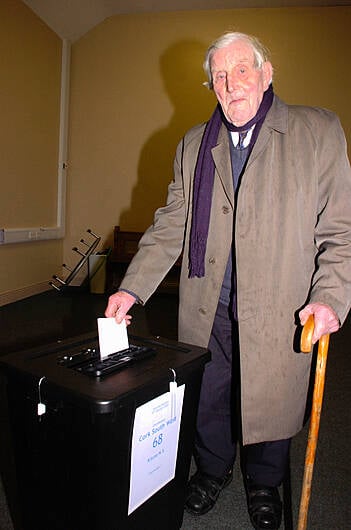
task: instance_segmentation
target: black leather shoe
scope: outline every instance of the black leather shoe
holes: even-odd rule
[[[278,488],[253,484],[249,482],[246,485],[246,489],[248,506],[248,510],[251,522],[253,526],[256,530],[278,530],[280,526],[282,517],[282,503],[280,499]]]
[[[185,508],[187,512],[193,515],[203,515],[210,511],[214,506],[222,489],[229,485],[233,477],[231,469],[222,479],[216,478],[198,471],[190,480],[188,484],[188,490],[185,504]]]

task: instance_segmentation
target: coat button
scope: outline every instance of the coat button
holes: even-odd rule
[[[202,315],[206,315],[207,312],[206,309],[202,308],[199,308],[199,313]]]
[[[215,264],[216,260],[214,257],[210,257],[212,258],[208,258],[210,259],[208,260],[210,264]]]
[[[222,212],[225,214],[228,214],[229,213],[229,209],[228,206],[223,206],[222,208]]]

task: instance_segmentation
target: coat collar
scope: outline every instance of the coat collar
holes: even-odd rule
[[[234,192],[232,172],[230,153],[229,138],[227,128],[223,125],[220,129],[218,137],[218,144],[211,150],[215,166],[215,171],[218,175],[222,184],[225,193],[232,207],[234,207]]]
[[[274,98],[271,108],[270,108],[264,121],[262,127],[252,151],[246,167],[248,168],[253,162],[266,148],[271,138],[271,135],[273,131],[284,134],[288,131],[288,106],[275,95]]]

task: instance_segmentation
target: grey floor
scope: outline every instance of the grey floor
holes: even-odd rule
[[[351,526],[351,487],[350,443],[351,439],[350,405],[351,401],[351,319],[349,318],[340,332],[331,337],[324,399],[308,518],[308,530],[348,530]],[[2,354],[47,342],[58,337],[63,338],[95,329],[97,316],[102,316],[107,299],[105,295],[60,295],[50,292],[0,308],[0,350]],[[182,530],[251,530],[251,526],[247,514],[245,497],[238,462],[234,470],[234,481],[221,493],[218,503],[211,512],[199,518],[193,517],[185,513]],[[176,297],[163,295],[154,297],[146,308],[137,308],[134,312],[133,333],[142,335],[151,333],[175,339],[176,330],[177,302]],[[290,479],[280,493],[287,496],[285,506],[285,523],[280,527],[289,530],[296,528],[308,430],[308,424],[293,440],[290,458]],[[15,530],[9,510],[3,479],[0,483],[0,530]],[[11,463],[0,447],[2,477]]]

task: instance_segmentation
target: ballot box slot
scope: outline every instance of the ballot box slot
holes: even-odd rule
[[[177,351],[181,353],[191,353],[192,350],[188,347],[178,344],[180,343],[165,342],[158,339],[144,338],[143,339],[143,343],[165,348]],[[132,335],[129,337],[133,340],[137,339],[137,337]]]
[[[91,347],[97,345],[97,338],[95,335],[94,340],[88,339],[85,337],[77,341],[77,339],[73,342],[67,341],[63,342],[60,340],[56,343],[45,348],[44,350],[40,351],[35,350],[33,353],[26,355],[26,361],[29,361],[54,354],[60,352],[68,350],[73,351],[79,350],[80,352],[83,345],[87,344],[88,341]]]
[[[99,347],[91,347],[82,349],[78,351],[74,351],[70,353],[66,353],[58,358],[58,364],[77,371],[83,374],[94,377],[102,377],[113,373],[129,366],[133,363],[141,361],[156,354],[156,350],[150,347],[131,344],[128,348],[112,354],[103,359],[100,358]]]

